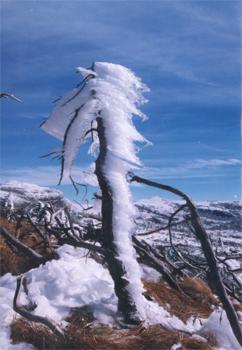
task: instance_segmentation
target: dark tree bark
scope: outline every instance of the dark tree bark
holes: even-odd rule
[[[96,162],[96,168],[95,172],[97,176],[100,188],[102,192],[102,219],[101,242],[102,246],[104,249],[105,258],[111,276],[114,282],[114,286],[115,292],[118,298],[118,309],[123,315],[125,322],[130,323],[135,323],[139,322],[136,316],[136,307],[128,292],[127,287],[129,282],[124,278],[125,274],[125,269],[122,263],[118,258],[118,252],[114,241],[113,228],[113,210],[112,189],[109,185],[108,180],[103,171],[103,166],[104,166],[107,153],[107,147],[104,127],[102,118],[98,117],[97,120],[97,129],[100,142],[100,152]]]
[[[131,180],[140,183],[157,188],[171,192],[179,196],[186,201],[186,205],[190,211],[191,217],[191,223],[194,230],[195,235],[200,242],[206,259],[208,264],[209,269],[207,273],[208,281],[212,287],[215,291],[223,305],[224,309],[226,313],[232,329],[240,345],[242,345],[242,332],[240,326],[239,320],[235,310],[228,296],[220,274],[219,267],[208,235],[200,220],[197,210],[194,204],[190,198],[185,194],[181,191],[170,186],[151,181],[137,176],[133,176]]]

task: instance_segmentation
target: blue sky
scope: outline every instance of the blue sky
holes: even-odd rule
[[[238,199],[240,195],[240,46],[240,25],[241,1],[225,0],[189,0],[132,1],[32,0],[1,0],[1,90],[11,92],[22,99],[23,103],[5,99],[1,101],[1,181],[17,180],[52,186],[58,183],[59,163],[39,157],[60,146],[59,142],[39,129],[40,122],[46,118],[53,107],[52,101],[73,87],[81,78],[74,72],[77,66],[89,66],[94,61],[104,61],[122,64],[132,69],[152,90],[147,96],[149,102],[143,109],[150,119],[144,123],[137,119],[136,126],[154,145],[139,152],[145,167],[139,173],[148,178],[180,188],[197,200],[214,199],[225,200]],[[138,186],[132,188],[135,198],[159,195],[169,198],[167,194]],[[94,160],[86,157],[86,147],[82,147],[77,162],[76,172],[80,173]],[[75,197],[73,187],[64,185],[58,188],[71,198]],[[88,191],[90,196],[94,190],[91,186]]]

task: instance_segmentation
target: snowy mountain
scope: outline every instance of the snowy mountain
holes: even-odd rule
[[[44,203],[50,203],[58,207],[61,207],[65,205],[69,205],[69,201],[65,199],[63,193],[60,191],[48,188],[49,187],[41,187],[37,185],[28,183],[23,183],[15,181],[4,183],[5,184],[0,184],[0,203],[1,207],[9,207],[9,208],[13,207],[19,209],[27,205],[32,204],[38,203],[40,201]]]
[[[78,219],[80,212],[82,208],[78,204],[71,201],[64,197],[63,193],[58,190],[40,186],[34,184],[26,183],[15,181],[11,181],[11,182],[0,184],[0,204],[1,210],[5,210],[8,211],[13,209],[18,210],[25,209],[35,206],[41,205],[42,207],[47,204],[53,206],[55,211],[61,209],[67,208],[72,215],[74,221]]]
[[[199,214],[204,225],[212,240],[215,244],[222,243],[225,247],[238,249],[242,241],[241,232],[241,203],[238,201],[198,201],[196,204]],[[1,208],[19,208],[32,204],[36,204],[39,202],[46,203],[50,203],[57,209],[67,207],[76,218],[80,217],[81,207],[77,204],[65,198],[62,192],[57,190],[32,184],[14,181],[0,185],[0,202]],[[155,197],[138,200],[135,204],[137,211],[135,221],[138,229],[137,232],[149,231],[166,225],[169,217],[182,203],[179,201],[169,201],[158,197]],[[190,244],[192,238],[191,231],[183,225],[178,224],[174,228],[174,238],[186,244]],[[158,233],[152,234],[151,239],[158,242],[162,236],[162,240],[168,240],[168,235],[167,230],[163,230]],[[96,213],[99,208],[98,201],[96,201],[92,210]],[[182,220],[182,213],[177,216],[177,221]]]
[[[241,243],[241,203],[238,201],[199,201],[195,203],[202,222],[210,236],[211,240],[217,245],[219,241],[227,248],[238,248]],[[135,203],[138,210],[136,221],[144,231],[150,227],[161,227],[166,225],[169,217],[182,203],[179,201],[169,201],[162,199],[159,196],[147,199],[142,199]],[[191,232],[186,226],[177,224],[174,228],[175,239],[183,240],[183,243],[188,244],[192,237]],[[183,214],[179,213],[177,219],[178,223],[182,218]],[[153,234],[153,239],[159,239],[157,234]],[[168,239],[164,233],[162,239]],[[167,230],[161,232],[167,232]]]

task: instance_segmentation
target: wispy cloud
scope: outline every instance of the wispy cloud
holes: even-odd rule
[[[195,178],[200,177],[227,176],[228,174],[219,173],[215,171],[225,167],[229,168],[241,165],[241,160],[234,158],[228,159],[211,159],[207,160],[203,159],[196,159],[176,166],[152,167],[145,167],[137,172],[141,175],[157,179],[160,178],[166,179],[173,178]],[[8,169],[2,169],[0,177],[1,182],[6,182],[16,180],[16,181],[32,183],[45,186],[50,186],[57,185],[60,173],[60,166],[39,166],[37,167],[28,167]],[[73,167],[72,174],[73,178],[78,182],[84,184],[94,186],[98,185],[96,177],[94,174],[93,164],[87,168],[79,167]],[[72,183],[69,181],[63,181],[62,185]]]
[[[56,166],[39,166],[37,167],[29,167],[9,169],[2,169],[0,177],[1,182],[7,182],[15,180],[17,181],[24,182],[33,183],[38,185],[47,186],[53,186],[57,185],[59,179],[60,173],[60,167]],[[82,184],[94,186],[97,186],[97,181],[96,177],[93,173],[92,166],[86,168],[78,167],[73,167],[72,174],[74,180]],[[70,184],[70,181],[63,181],[62,184]]]
[[[228,159],[197,159],[180,164],[172,166],[156,167],[146,167],[140,170],[139,169],[139,174],[145,176],[156,179],[164,179],[187,178],[196,178],[200,177],[204,178],[215,177],[228,176],[227,168],[230,170],[241,165],[241,160],[233,158]]]
[[[23,104],[15,104],[2,100],[2,113],[3,117],[2,130],[6,164],[24,164],[30,168],[7,169],[2,172],[2,181],[14,179],[48,185],[55,185],[59,178],[59,167],[30,167],[36,160],[35,154],[43,154],[45,147],[56,147],[56,143],[47,140],[47,136],[33,135],[32,129],[36,128],[33,118],[40,122],[43,116],[47,116],[52,108],[51,102],[73,87],[80,80],[74,72],[77,65],[88,66],[94,60],[107,61],[122,64],[132,69],[152,89],[148,97],[150,101],[144,108],[151,120],[146,125],[139,128],[156,146],[141,152],[149,160],[147,164],[151,166],[142,170],[145,176],[170,179],[191,178],[212,180],[219,176],[228,177],[235,173],[239,177],[238,160],[232,160],[239,155],[238,115],[240,107],[240,81],[239,77],[240,57],[240,1],[216,1],[165,0],[161,1],[112,1],[89,0],[75,1],[64,0],[58,1],[48,0],[42,1],[13,0],[2,2],[1,12],[2,16],[1,44],[2,48],[2,85],[5,90],[13,92],[24,100]],[[82,168],[77,168],[74,176],[77,181],[83,182]],[[183,159],[194,159],[194,161],[180,163]],[[226,192],[229,185],[220,190]],[[159,160],[162,156],[165,158],[163,163]],[[24,145],[24,152],[19,152]],[[85,164],[89,161],[83,158]]]
[[[155,67],[157,75],[162,79],[162,74],[166,73],[177,78],[192,83],[189,89],[179,89],[175,86],[171,87],[166,86],[166,91],[160,91],[163,100],[174,101],[185,103],[195,99],[196,104],[200,98],[203,103],[211,100],[229,104],[235,90],[226,78],[226,90],[221,79],[221,71],[227,73],[226,65],[233,66],[235,62],[239,62],[239,55],[234,50],[237,45],[239,51],[239,41],[237,37],[239,30],[236,12],[237,7],[231,4],[222,11],[215,11],[213,5],[208,2],[201,6],[201,2],[192,1],[169,1],[146,3],[120,1],[109,6],[108,2],[91,1],[62,1],[62,6],[56,7],[56,2],[48,1],[48,7],[45,2],[10,1],[4,2],[2,12],[5,16],[2,36],[3,42],[3,53],[8,55],[11,59],[7,64],[8,81],[12,79],[16,83],[16,68],[22,79],[29,79],[33,77],[38,83],[34,91],[41,90],[41,96],[47,89],[47,78],[65,77],[69,75],[79,59],[78,64],[89,64],[90,60],[103,59],[138,67]],[[27,48],[33,49],[36,54],[34,59],[28,53]],[[227,50],[231,43],[236,43],[232,50]],[[55,50],[49,55],[50,49],[54,44]],[[32,88],[32,83],[30,90],[25,83],[25,88],[30,92]],[[13,53],[13,46],[19,55]],[[23,58],[20,65],[19,54]],[[196,95],[192,92],[196,85]],[[176,26],[172,25],[176,21]]]
[[[187,168],[189,169],[193,169],[212,168],[217,168],[223,166],[232,166],[239,165],[241,164],[241,160],[233,158],[229,158],[231,159],[211,159],[207,160],[203,159],[197,159],[191,162],[188,162],[187,164]]]

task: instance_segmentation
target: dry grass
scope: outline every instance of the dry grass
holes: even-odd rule
[[[184,292],[191,297],[191,298],[204,305],[214,304],[215,306],[218,302],[217,299],[216,299],[208,285],[202,280],[198,278],[191,278],[188,277],[184,278],[180,285]]]
[[[211,305],[218,303],[216,299],[207,285],[203,281],[198,279],[187,278],[180,284],[185,293],[184,294],[171,288],[163,282],[150,282],[144,281],[144,286],[147,291],[148,295],[153,297],[158,303],[166,309],[172,314],[180,318],[181,320],[186,321],[190,316],[195,315],[199,317],[208,317],[212,311]]]
[[[46,327],[38,325],[22,319],[18,319],[11,325],[11,337],[14,343],[24,341],[33,345],[40,350],[60,350],[64,349],[75,350],[169,350],[173,344],[182,343],[182,350],[211,350],[218,344],[210,337],[207,342],[195,339],[183,333],[179,332],[168,331],[162,328],[158,325],[145,328],[138,326],[132,329],[122,329],[112,328],[106,325],[98,324],[87,325],[82,327],[75,323],[71,323],[66,330],[64,339],[59,339],[52,334]]]
[[[25,342],[34,345],[38,349],[50,349],[48,350],[62,349],[60,340],[46,327],[26,320],[21,318],[18,318],[12,323],[11,328],[11,338],[14,343]]]
[[[211,350],[216,344],[210,336],[207,342],[195,339],[184,333],[165,330],[159,325],[151,326],[146,328],[141,325],[130,329],[122,329],[96,323],[93,316],[88,307],[74,308],[70,315],[66,320],[68,325],[64,332],[66,337],[61,339],[53,334],[48,328],[42,325],[19,318],[15,319],[11,326],[11,338],[14,343],[23,342],[33,344],[38,350],[155,350],[169,350],[173,344],[179,343],[183,344],[181,350]],[[170,313],[176,315],[185,322],[191,315],[206,317],[212,312],[211,305],[217,302],[210,290],[204,282],[198,279],[185,278],[181,283],[181,287],[184,291],[184,294],[169,288],[164,282],[144,282],[147,294],[155,299],[159,304],[168,309]],[[18,274],[26,271],[32,267],[30,261],[24,257],[17,255],[9,248],[4,239],[0,236],[1,273],[10,272],[14,274]],[[31,225],[24,222],[20,230],[19,239],[28,246],[34,249],[39,253],[45,256],[53,252],[46,250]],[[16,226],[14,222],[9,222],[5,219],[0,219],[0,224],[8,230],[12,235],[16,235]]]
[[[212,350],[217,344],[213,337],[207,335],[207,342],[194,338],[183,332],[166,330],[159,325],[144,327],[142,324],[131,329],[124,329],[96,323],[90,309],[86,306],[79,308],[74,308],[67,319],[68,325],[65,331],[65,336],[64,340],[56,337],[44,326],[35,324],[26,320],[19,318],[11,325],[11,337],[14,343],[24,341],[33,345],[40,350],[101,350],[169,350],[174,344],[179,343],[183,344],[181,350]],[[169,301],[172,310],[179,309],[174,314],[186,316],[181,318],[188,318],[191,314],[198,315],[197,312],[208,315],[211,310],[204,309],[204,305],[199,307],[199,302],[193,300],[189,297],[172,290],[163,283],[145,282],[146,288],[152,296],[159,300],[161,305],[165,302]]]
[[[239,303],[234,303],[234,306],[236,310],[242,312],[242,303],[237,304]]]
[[[2,275],[8,272],[16,275],[23,273],[27,271],[31,268],[36,266],[29,259],[24,256],[20,256],[13,251],[8,245],[3,237],[0,237],[0,274]],[[45,247],[41,238],[36,233],[31,225],[25,222],[23,222],[19,231],[18,239],[22,242],[29,247],[33,249],[40,254],[47,257],[53,253],[53,249]],[[0,225],[4,228],[11,234],[16,238],[16,222],[10,222],[5,218],[0,218]]]
[[[66,321],[73,325],[77,325],[79,327],[85,327],[95,321],[95,319],[91,310],[90,307],[86,306],[84,306],[80,307],[72,308],[69,315],[66,319]]]

